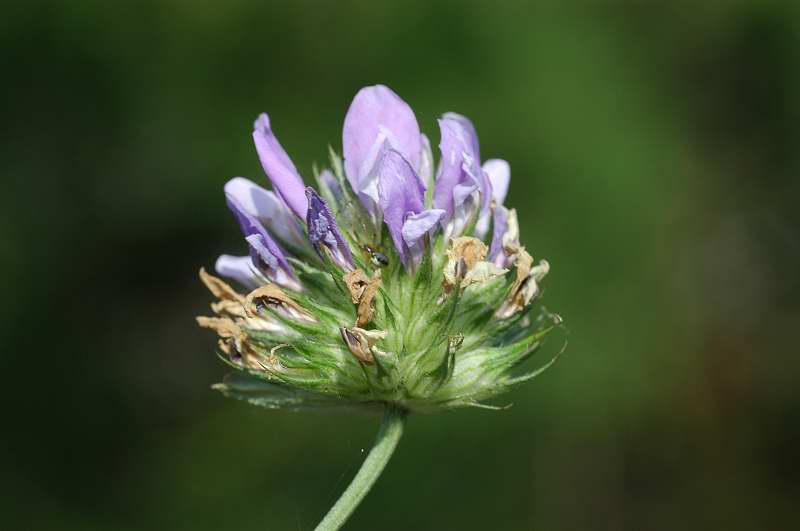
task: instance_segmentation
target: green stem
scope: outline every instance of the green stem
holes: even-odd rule
[[[402,435],[406,415],[406,411],[387,405],[375,443],[351,483],[316,528],[316,531],[334,531],[341,528],[371,488],[382,472],[393,453]]]

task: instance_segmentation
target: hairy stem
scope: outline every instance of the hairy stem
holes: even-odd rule
[[[375,443],[367,456],[358,472],[348,487],[318,525],[315,531],[333,531],[341,528],[371,488],[382,472],[393,453],[402,435],[406,415],[406,411],[387,405]]]

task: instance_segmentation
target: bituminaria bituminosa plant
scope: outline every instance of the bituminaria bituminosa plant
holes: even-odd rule
[[[201,269],[200,278],[216,299],[211,317],[197,317],[199,325],[217,332],[219,357],[236,370],[214,387],[224,394],[269,408],[302,409],[335,406],[381,409],[385,412],[376,442],[351,484],[316,529],[339,529],[377,479],[399,440],[407,413],[431,413],[462,407],[499,408],[486,401],[536,376],[551,364],[526,369],[523,364],[561,320],[534,303],[550,266],[546,260],[536,261],[520,242],[516,211],[503,206],[510,180],[510,164],[497,158],[481,162],[477,135],[470,119],[450,112],[440,117],[440,160],[436,168],[430,144],[409,105],[385,85],[361,88],[351,104],[344,121],[342,158],[331,148],[329,169],[314,172],[316,187],[307,186],[275,136],[268,116],[262,113],[254,123],[253,137],[258,156],[274,191],[269,191],[242,177],[234,177],[224,187],[227,204],[241,228],[250,253],[245,256],[220,255],[215,267],[217,274],[233,281],[235,287]]]

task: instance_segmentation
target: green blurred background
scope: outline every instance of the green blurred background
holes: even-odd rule
[[[307,178],[314,162],[325,163],[328,143],[340,150],[342,119],[352,97],[360,86],[385,82],[410,103],[433,144],[439,143],[435,117],[456,110],[475,120],[485,158],[504,157],[513,166],[509,205],[518,208],[525,245],[553,264],[542,303],[563,315],[568,327],[568,350],[550,371],[506,398],[515,405],[503,413],[474,410],[411,418],[405,437],[383,477],[349,524],[350,530],[788,529],[796,521],[800,491],[800,408],[797,334],[800,323],[800,10],[797,2],[650,2],[522,4],[507,2],[220,2],[180,0],[129,3],[86,1],[4,2],[0,23],[0,66],[3,74],[0,218],[3,434],[0,438],[0,526],[4,529],[311,530],[356,471],[375,434],[378,419],[368,415],[270,412],[225,399],[209,389],[227,370],[214,356],[215,337],[193,323],[211,301],[195,274],[223,252],[244,252],[238,230],[224,204],[221,185],[234,174],[265,181],[249,136],[255,115],[268,110],[280,139]]]

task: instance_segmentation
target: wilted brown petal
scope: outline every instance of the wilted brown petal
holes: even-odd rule
[[[245,299],[245,308],[250,317],[254,317],[259,315],[257,304],[263,304],[274,309],[281,311],[287,316],[298,319],[303,319],[311,321],[315,320],[310,314],[293,300],[287,296],[283,290],[273,284],[268,284],[250,292]]]
[[[373,301],[381,282],[381,271],[376,269],[371,280],[361,269],[357,269],[352,272],[345,274],[343,278],[350,292],[352,302],[358,305],[356,327],[362,327],[371,321],[374,315]]]
[[[343,279],[349,290],[353,304],[358,304],[364,292],[366,286],[370,279],[362,269],[358,268],[348,273],[344,274]]]
[[[379,340],[385,338],[388,332],[383,331],[370,331],[355,327],[351,329],[343,327],[340,330],[341,337],[353,355],[360,360],[366,363],[374,363],[374,358],[372,349]]]
[[[245,336],[239,326],[234,323],[231,319],[224,317],[212,317],[198,316],[196,319],[199,326],[216,331],[219,336],[225,338],[237,338]]]
[[[549,263],[542,259],[540,263],[532,267],[533,259],[530,255],[524,248],[520,248],[516,256],[517,275],[510,291],[510,295],[496,313],[499,318],[506,318],[513,315],[528,305],[539,292],[538,282],[540,282],[549,271]]]
[[[477,262],[484,260],[487,254],[488,250],[487,246],[479,239],[472,237],[459,237],[451,240],[451,248],[447,251],[448,257],[456,259],[463,257],[466,263],[468,269],[472,269]]]
[[[484,261],[488,251],[487,247],[481,240],[471,237],[459,237],[451,240],[450,247],[447,251],[448,261],[444,269],[444,287],[445,293],[449,293],[457,283],[462,289],[471,284],[484,282],[505,274],[507,270],[499,268],[492,263]]]

